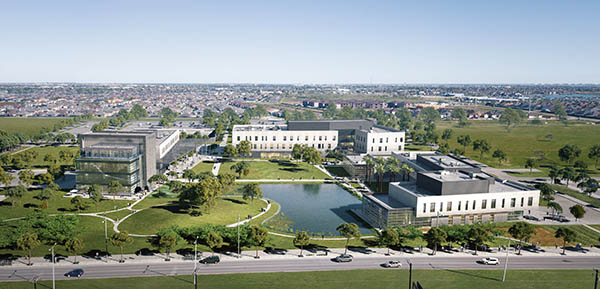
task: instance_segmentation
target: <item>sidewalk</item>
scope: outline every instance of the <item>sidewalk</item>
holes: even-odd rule
[[[408,249],[404,251],[390,250],[390,259],[422,257],[426,258],[457,257],[476,257],[480,258],[491,257],[503,258],[507,255],[505,250],[498,251],[495,247],[492,252],[478,252],[475,256],[473,250],[465,250],[461,252],[456,249],[452,252],[438,251],[435,255],[431,255],[432,250],[423,247],[423,252],[419,252],[418,248]],[[276,249],[271,252],[259,251],[260,260],[293,260],[299,258],[300,250],[296,249],[290,250]],[[127,254],[123,255],[126,264],[165,264],[165,254],[161,252],[150,256],[140,256],[133,254]],[[565,256],[561,254],[563,248],[544,247],[545,252],[533,252],[523,249],[520,255],[516,255],[517,251],[512,248],[508,251],[511,258],[528,257],[554,257]],[[387,256],[387,248],[362,248],[350,247],[347,252],[355,258],[379,258]],[[303,250],[303,258],[315,258],[327,260],[344,253],[345,248],[332,248],[321,250]],[[111,265],[118,264],[120,257],[119,253],[105,258],[86,257],[80,256],[76,259],[80,262],[76,266],[93,265]],[[216,253],[222,260],[231,262],[240,261],[253,261],[256,253],[254,250],[242,251],[240,259],[234,252]],[[591,257],[600,256],[600,248],[592,248],[586,247],[584,252],[574,251],[567,247],[566,256],[572,257],[580,256]],[[59,267],[73,267],[74,256],[65,257],[61,256],[55,265]],[[52,265],[50,260],[39,257],[32,258],[33,267],[48,267]],[[193,258],[184,260],[182,254],[170,253],[171,263],[180,263],[193,262]],[[27,258],[19,258],[13,262],[12,268],[27,267]],[[212,252],[199,252],[198,260],[210,256]]]

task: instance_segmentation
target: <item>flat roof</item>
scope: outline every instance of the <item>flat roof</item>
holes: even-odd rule
[[[470,181],[470,180],[477,179],[476,177],[480,177],[487,178],[492,177],[482,173],[474,173],[473,178],[468,174],[458,171],[427,171],[420,174],[422,174],[442,182]]]
[[[433,154],[429,155],[423,154],[424,155],[420,155],[420,157],[443,168],[473,168],[473,166],[462,161],[458,159],[456,159],[447,155]]]
[[[523,186],[520,186],[509,182],[496,179],[496,183],[489,185],[489,191],[486,193],[507,193],[534,190]],[[390,185],[394,185],[399,187],[413,194],[418,197],[435,196],[439,196],[428,191],[422,188],[417,187],[416,183],[410,183],[390,183]],[[480,192],[483,194],[484,192]]]
[[[234,125],[233,130],[234,131],[280,131],[287,130],[287,125]]]
[[[373,195],[368,195],[376,199],[392,208],[412,208],[412,207],[399,201],[392,198],[390,198],[388,194],[371,194]]]

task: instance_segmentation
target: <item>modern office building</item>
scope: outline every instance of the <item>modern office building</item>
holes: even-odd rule
[[[374,125],[373,121],[365,120],[321,120],[319,121],[288,121],[286,125],[235,125],[232,132],[232,144],[236,145],[245,140],[250,142],[252,151],[255,156],[266,157],[278,157],[289,156],[295,144],[301,144],[313,147],[319,151],[324,152],[328,150],[341,149],[366,153],[371,149],[373,154],[389,154],[404,150],[405,132]]]
[[[113,131],[88,133],[79,135],[80,141],[80,156],[76,161],[76,188],[81,189],[93,184],[100,185],[105,190],[107,185],[112,181],[118,181],[124,188],[123,194],[131,194],[147,187],[149,178],[158,172],[160,161],[178,142],[180,130],[140,130],[138,131]]]
[[[360,213],[365,220],[375,227],[382,228],[412,224],[419,226],[435,226],[445,224],[471,224],[481,222],[500,222],[516,219],[526,211],[536,209],[539,204],[540,192],[516,183],[499,179],[484,173],[478,168],[454,156],[430,153],[420,154],[401,153],[392,155],[414,168],[415,172],[407,182],[397,182],[389,184],[389,194],[372,194],[363,196],[363,203]]]

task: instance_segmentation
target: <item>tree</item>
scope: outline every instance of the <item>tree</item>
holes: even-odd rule
[[[120,250],[121,258],[119,262],[122,263],[124,262],[123,255],[123,250],[124,246],[133,242],[133,240],[129,235],[127,231],[120,231],[122,232],[112,234],[109,239],[110,243],[114,246],[116,246],[120,248]]]
[[[483,154],[489,152],[491,148],[491,146],[487,141],[487,140],[482,139],[478,139],[473,142],[473,150],[476,151],[480,151],[480,158],[482,158]]]
[[[400,242],[400,237],[398,231],[388,228],[384,230],[383,230],[380,235],[380,243],[385,246],[387,247],[387,255],[391,254],[390,253],[390,247],[398,245]]]
[[[434,122],[440,119],[440,115],[438,111],[435,108],[431,107],[426,107],[421,110],[420,114],[421,120],[422,118],[424,122],[430,123]]]
[[[167,176],[166,176],[163,174],[156,174],[152,176],[147,180],[151,183],[154,184],[163,184],[169,181]]]
[[[574,145],[566,145],[559,149],[558,154],[559,157],[561,161],[567,162],[568,165],[570,165],[572,161],[579,157],[581,153],[581,149],[578,146]]]
[[[470,135],[461,135],[457,137],[457,142],[461,145],[463,146],[463,151],[467,152],[466,151],[466,147],[470,145],[472,141]]]
[[[569,181],[574,179],[576,175],[576,173],[573,168],[569,167],[565,167],[560,170],[561,177],[567,181],[567,184],[566,184],[568,187]]]
[[[187,184],[181,188],[179,195],[179,201],[182,203],[187,203],[191,206],[195,205],[197,206],[202,205],[206,209],[207,213],[210,213],[211,208],[215,206],[216,200],[223,192],[222,187],[220,183],[217,179],[213,177],[209,177],[202,180],[197,183],[193,183]]]
[[[319,151],[317,151],[314,147],[310,147],[306,146],[304,149],[303,156],[303,160],[308,163],[311,164],[320,164],[322,161],[321,155]]]
[[[562,238],[563,240],[563,249],[562,254],[564,255],[565,254],[566,244],[567,242],[571,242],[574,241],[577,235],[575,232],[568,228],[563,226],[561,226],[556,230],[555,234],[555,238]]]
[[[19,203],[21,203],[21,200],[27,191],[27,190],[23,185],[19,185],[14,187],[10,188],[6,191],[6,196],[10,198],[11,198],[11,206],[15,207],[14,206],[15,200],[19,200]]]
[[[210,232],[207,237],[206,240],[206,244],[211,250],[214,256],[215,249],[220,248],[223,244],[223,238],[218,234],[214,232]]]
[[[48,206],[48,201],[57,190],[57,185],[53,183],[51,183],[41,190],[36,197],[38,200],[42,201],[42,208],[47,208]]]
[[[251,152],[251,144],[250,142],[246,140],[242,140],[237,146],[236,148],[239,154],[243,156],[250,156]]]
[[[583,218],[586,212],[584,208],[581,205],[577,204],[569,208],[570,213],[576,218],[576,222],[579,219]]]
[[[83,249],[83,242],[80,238],[74,237],[66,241],[65,246],[65,247],[67,251],[74,254],[74,264],[78,264],[77,257],[77,252],[82,249]]]
[[[522,122],[522,117],[521,112],[511,108],[506,108],[503,112],[499,119],[499,122],[506,125],[506,130],[510,132],[511,126],[515,126]]]
[[[589,152],[588,155],[589,158],[594,160],[595,162],[595,167],[598,168],[598,162],[600,159],[600,144],[596,144],[591,147]]]
[[[586,161],[580,160],[576,160],[574,164],[574,167],[578,169],[578,171],[584,172],[586,170],[588,166],[585,162]]]
[[[245,161],[241,161],[232,166],[231,169],[234,171],[238,174],[238,178],[240,178],[243,176],[241,175],[246,176],[249,174],[250,170],[250,163],[249,163]]]
[[[533,158],[529,158],[526,160],[525,167],[526,168],[530,169],[530,173],[532,172],[532,168],[533,170],[536,166],[536,163],[534,159]]]
[[[249,238],[256,249],[256,254],[255,258],[259,258],[258,255],[258,248],[259,246],[263,246],[266,242],[268,237],[268,231],[264,228],[262,226],[252,225],[250,228]]]
[[[383,177],[387,170],[385,165],[385,161],[383,158],[379,157],[377,159],[376,157],[375,169],[376,175],[377,173],[379,188],[379,192],[382,192],[383,190]]]
[[[453,130],[449,128],[445,129],[444,128],[444,132],[443,130],[441,138],[447,141],[448,140],[452,137],[453,133]]]
[[[293,159],[299,160],[303,159],[304,150],[305,146],[302,144],[294,144],[293,148],[292,149],[292,155]]]
[[[33,182],[35,176],[33,172],[29,169],[24,169],[26,170],[21,170],[18,174],[19,180],[24,186],[29,187]]]
[[[231,145],[233,144],[227,144],[224,149],[223,156],[228,157],[237,157],[238,153],[238,151],[235,146]]]
[[[110,181],[108,185],[108,193],[112,195],[113,195],[113,200],[115,200],[118,193],[123,192],[124,188],[118,181]]]
[[[552,184],[554,184],[556,180],[560,175],[561,174],[560,171],[561,171],[558,167],[554,166],[551,166],[549,170],[549,171],[548,175],[551,180]]]
[[[533,226],[530,224],[525,222],[519,221],[521,222],[514,223],[508,230],[512,237],[519,240],[519,250],[518,255],[522,254],[521,253],[522,242],[524,241],[528,241],[531,237],[531,235],[536,233]]]
[[[424,238],[427,243],[428,247],[433,248],[433,255],[435,255],[437,251],[437,247],[441,245],[444,242],[446,242],[447,235],[446,232],[441,229],[437,227],[432,227],[426,234],[425,232]]]
[[[450,148],[448,143],[442,143],[438,146],[438,150],[437,151],[445,155],[450,153]]]
[[[354,223],[344,223],[340,225],[335,229],[339,232],[339,233],[347,239],[345,247],[345,253],[343,254],[347,254],[348,245],[351,238],[360,238],[361,235],[358,229],[358,225]]]
[[[577,185],[578,188],[582,189],[584,193],[588,194],[590,196],[598,190],[599,186],[598,181],[592,178],[587,178],[582,182]]]
[[[559,203],[555,202],[549,202],[547,205],[547,207],[552,209],[553,213],[553,214],[562,213],[563,211],[562,207]]]
[[[491,237],[487,230],[484,229],[481,225],[477,224],[478,225],[472,225],[467,233],[467,237],[469,241],[475,248],[475,255],[477,255],[477,251],[478,247],[482,245],[487,241],[488,241],[492,238]]]
[[[28,257],[28,265],[32,265],[31,260],[31,251],[35,248],[42,244],[41,243],[39,239],[37,234],[28,232],[23,233],[25,234],[20,235],[16,241],[17,247],[22,250],[26,252]]]
[[[310,242],[310,237],[307,232],[303,231],[300,231],[299,233],[298,231],[293,241],[294,245],[296,246],[300,246],[301,250],[300,255],[301,257],[303,252],[303,247],[309,244]]]
[[[553,108],[553,112],[565,125],[565,127],[568,123],[567,116],[568,116],[566,111],[562,105],[563,104],[561,104],[557,102],[554,106]]]
[[[401,171],[403,172],[403,176],[404,176],[406,181],[410,180],[410,173],[411,175],[414,171],[414,168],[413,168],[407,164],[403,163],[401,166]]]
[[[227,193],[231,191],[232,188],[235,184],[236,177],[235,175],[231,173],[226,172],[218,175],[217,178],[222,187],[223,193]]]
[[[242,189],[243,195],[243,199],[250,199],[252,202],[255,198],[259,199],[263,197],[263,192],[259,184],[257,183],[250,183],[245,185],[244,185]]]
[[[53,182],[54,181],[54,177],[51,173],[47,172],[48,173],[41,174],[37,176],[38,182],[41,184],[49,184]]]
[[[187,179],[190,183],[195,179],[197,178],[197,175],[195,171],[188,169],[187,169],[183,171],[182,178]]]
[[[98,205],[101,200],[102,200],[103,196],[100,190],[100,188],[97,184],[93,184],[89,186],[87,190],[87,193],[92,200],[94,201],[96,211],[98,211]]]
[[[545,183],[541,183],[537,185],[536,184],[536,188],[540,190],[542,198],[543,199],[549,202],[550,201],[554,200],[553,194],[554,196],[555,192],[552,188],[551,188],[549,184]]]
[[[76,196],[72,198],[70,202],[75,208],[78,212],[79,212],[87,207],[87,205],[82,197],[78,196]]]
[[[8,172],[6,172],[0,165],[0,183],[4,185],[5,187],[9,187],[10,186],[12,181],[15,178]]]
[[[493,152],[492,157],[497,158],[500,164],[504,161],[506,160],[506,153],[499,149],[497,149]]]

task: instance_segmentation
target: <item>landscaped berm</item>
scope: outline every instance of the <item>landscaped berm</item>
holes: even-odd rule
[[[134,234],[154,234],[159,230],[173,225],[177,225],[182,227],[207,224],[224,225],[236,223],[239,215],[242,220],[250,216],[254,216],[260,213],[267,205],[263,200],[245,200],[240,197],[224,197],[217,199],[216,204],[210,211],[198,216],[193,216],[189,214],[188,208],[183,206],[176,202],[171,202],[160,205],[156,205],[140,211],[131,216],[120,224],[119,230],[124,230]]]
[[[312,165],[304,162],[298,162],[287,160],[262,160],[260,161],[250,161],[246,162],[250,165],[249,174],[247,175],[242,175],[240,179],[267,179],[271,180],[280,179],[331,179],[327,175]],[[228,172],[236,174],[236,172],[230,168],[239,162],[226,162],[221,165],[219,173]]]

